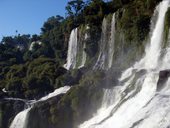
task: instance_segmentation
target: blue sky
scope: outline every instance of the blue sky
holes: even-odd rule
[[[45,21],[51,16],[60,15],[65,16],[65,7],[68,1],[69,0],[0,0],[0,40],[1,40],[3,36],[12,36],[16,34],[16,30],[18,30],[18,33],[23,34],[38,34],[40,33],[40,29]]]

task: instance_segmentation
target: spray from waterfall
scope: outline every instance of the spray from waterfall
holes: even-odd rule
[[[107,36],[107,25],[108,23],[106,18],[104,18],[103,21],[102,26],[102,30],[101,39],[99,43],[100,43],[99,46],[100,50],[99,48],[99,55],[96,63],[94,67],[94,69],[104,69],[105,67],[106,52],[105,48],[106,50]]]
[[[109,36],[108,31],[109,27],[108,29],[109,24],[106,18],[103,19],[102,27],[102,31],[101,38],[99,42],[99,47],[100,47],[99,51],[99,55],[96,63],[93,68],[94,69],[102,69],[106,70],[110,68],[111,68],[113,59],[114,52],[114,48],[115,34],[115,14],[113,14],[111,23],[111,27],[109,31],[111,33]]]

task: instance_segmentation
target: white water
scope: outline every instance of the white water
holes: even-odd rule
[[[28,108],[21,112],[16,115],[10,126],[10,128],[26,128],[27,124],[27,120],[29,113],[29,112],[33,106],[32,105],[30,102],[31,106],[31,107]],[[44,97],[43,97],[39,100],[38,101],[34,101],[34,105],[35,104],[38,102],[48,100],[48,99],[56,96],[62,94],[66,93],[70,88],[69,86],[66,86],[62,87],[58,89],[57,89],[53,92]]]
[[[81,52],[82,56],[80,59],[81,59],[81,63],[80,66],[77,67],[80,68],[84,67],[86,62],[87,56],[86,52],[85,51],[86,47],[86,43],[87,41],[90,37],[89,33],[88,32],[88,31],[90,28],[87,24],[86,29],[86,30],[84,38],[84,43],[82,40],[81,42],[83,46],[81,50],[81,47],[80,50],[82,53]],[[82,34],[82,33],[81,32],[81,34]],[[79,41],[79,43],[80,43],[80,42]]]
[[[105,68],[105,64],[106,60],[105,61],[106,57],[106,46],[105,46],[107,43],[107,26],[108,22],[106,18],[103,19],[102,27],[102,31],[101,38],[99,46],[100,46],[99,53],[99,55],[96,63],[94,67],[94,69],[104,69]]]
[[[157,84],[159,76],[159,71],[163,69],[170,69],[170,59],[167,59],[169,55],[169,50],[167,50],[162,63],[159,62],[161,53],[162,36],[164,28],[164,23],[165,15],[167,11],[169,3],[169,0],[165,0],[160,3],[158,7],[156,8],[158,12],[158,16],[155,27],[151,28],[152,34],[150,38],[150,43],[149,47],[146,47],[146,53],[144,57],[132,67],[124,71],[119,79],[120,84],[124,86],[114,87],[108,95],[106,93],[108,93],[108,90],[105,91],[104,98],[102,108],[98,110],[94,117],[80,125],[79,128],[167,128],[170,124],[170,78],[167,82],[164,88],[158,94],[157,89]],[[146,71],[142,74],[141,73],[142,71]]]
[[[113,59],[114,52],[114,48],[115,34],[115,14],[113,14],[111,26],[111,35],[109,43],[109,47],[108,56],[108,68],[111,68]]]
[[[27,119],[28,115],[27,117],[29,111],[30,111],[31,108],[27,108],[29,109],[26,109],[23,111],[17,114],[14,119],[10,127],[11,128],[25,128],[26,127]]]
[[[166,11],[167,11],[168,5],[165,1],[164,3],[160,3],[163,5],[158,7],[159,11],[158,18],[155,29],[154,29],[151,40],[150,47],[147,51],[146,56],[145,66],[152,69],[156,68],[160,54],[161,46],[160,44],[162,43],[162,36],[164,28],[163,29],[164,25],[164,19]]]
[[[88,32],[84,33],[81,31],[80,30],[82,29],[75,28],[77,29],[73,29],[70,35],[69,43],[68,44],[68,48],[67,61],[65,65],[64,63],[64,67],[68,70],[70,69],[81,68],[85,66],[87,56],[85,50],[84,50],[86,47],[86,41],[89,37]],[[90,29],[88,25],[86,28],[86,31]]]
[[[17,98],[4,98],[5,100],[18,101],[26,102],[30,100],[28,100]],[[33,99],[32,101],[34,101]]]
[[[30,51],[32,51],[35,44],[42,45],[42,42],[38,41],[33,41],[35,42],[32,42],[29,48]]]
[[[78,44],[77,39],[77,35],[78,29],[76,28],[77,29],[73,29],[71,33],[68,45],[67,62],[64,66],[68,71],[71,67],[73,70],[76,66],[76,62],[77,52],[77,42]]]
[[[3,87],[2,92],[7,93],[6,89],[4,88]]]
[[[81,64],[78,68],[81,68],[85,66],[87,56],[85,51],[83,50],[86,48],[86,44],[84,42],[83,47],[82,51],[83,51],[82,55],[82,59]],[[85,40],[87,38],[85,34]]]
[[[62,87],[58,89],[57,89],[53,92],[48,94],[47,96],[43,97],[39,100],[37,101],[44,101],[48,99],[58,95],[61,94],[66,93],[70,88],[70,86],[65,86],[63,87]]]
[[[80,67],[84,67],[86,62],[87,56],[87,55],[85,51],[86,47],[86,43],[83,44],[83,50],[82,48],[83,53],[82,62]],[[85,42],[87,42],[87,41],[90,37],[89,33],[88,32],[90,28],[87,24],[85,36],[84,39],[85,37]]]
[[[93,68],[94,69],[107,69],[111,68],[113,59],[114,52],[114,48],[115,34],[115,14],[113,14],[111,24],[110,33],[111,33],[109,37],[108,34],[109,36],[108,32],[108,28],[109,30],[108,25],[109,25],[107,20],[105,17],[102,24],[102,33],[100,43],[99,45],[100,49],[98,58],[96,63]]]

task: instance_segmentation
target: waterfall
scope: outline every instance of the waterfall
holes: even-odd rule
[[[75,69],[74,68],[76,67],[76,63],[77,49],[77,35],[78,29],[76,28],[77,29],[73,29],[71,33],[68,45],[67,61],[67,63],[63,66],[68,70],[71,68]]]
[[[158,16],[156,20],[156,24],[151,26],[151,32],[152,32],[149,45],[146,46],[146,52],[144,57],[138,62],[137,62],[131,67],[124,71],[119,79],[119,85],[123,85],[121,86],[114,87],[110,90],[108,95],[108,90],[105,90],[102,106],[94,116],[90,119],[79,126],[79,128],[139,128],[166,128],[170,127],[170,78],[163,86],[164,87],[159,93],[157,90],[157,85],[159,77],[159,72],[164,69],[170,69],[170,64],[168,67],[169,62],[170,62],[168,58],[169,54],[169,50],[166,50],[162,63],[159,61],[161,53],[164,49],[161,48],[161,46],[163,35],[165,14],[166,14],[169,4],[169,0],[164,0],[157,6],[156,11],[158,12]]]
[[[167,4],[165,2],[161,3],[162,5],[163,6],[158,6],[159,11],[158,18],[155,29],[154,30],[152,34],[150,46],[147,50],[146,55],[146,59],[145,57],[146,61],[145,66],[149,68],[153,68],[152,69],[156,68],[160,54],[161,46],[160,44],[162,43],[162,36],[164,28],[163,29],[164,25],[164,19],[168,6],[168,4]],[[166,5],[164,5],[165,3]]]
[[[109,43],[108,57],[108,68],[111,68],[113,59],[114,49],[115,33],[115,13],[114,13],[112,18],[111,29],[111,35]]]
[[[109,26],[109,24],[106,18],[104,18],[102,25],[102,30],[101,39],[99,43],[99,47],[100,47],[99,51],[99,55],[96,63],[93,68],[96,69],[107,69],[111,68],[112,64],[113,56],[114,52],[114,48],[115,34],[115,14],[113,14],[111,24],[111,29]],[[110,29],[109,32],[112,34],[108,34],[108,28],[109,29]]]
[[[86,47],[86,43],[88,39],[89,41],[90,36],[88,32],[90,28],[88,25],[87,25],[85,29],[85,32],[81,31],[79,33],[79,37],[78,41],[79,39],[78,43],[79,41],[78,46],[78,54],[79,52],[78,56],[77,61],[77,66],[75,67],[81,68],[85,66],[87,55],[85,51]]]
[[[10,126],[10,128],[26,128],[27,126],[27,118],[29,118],[29,112],[35,103],[36,104],[38,102],[48,100],[48,99],[56,96],[62,94],[66,93],[70,88],[69,86],[65,86],[63,87],[62,87],[58,89],[57,89],[53,92],[49,94],[48,95],[43,97],[39,100],[37,101],[32,102],[34,103],[30,102],[29,105],[30,103],[30,107],[22,111],[16,115]]]
[[[98,46],[100,46],[98,59],[94,67],[94,69],[99,69],[97,68],[101,69],[104,69],[105,67],[106,52],[106,48],[107,38],[107,23],[108,25],[106,18],[103,19],[102,28],[102,32],[101,36],[100,45]]]
[[[32,51],[34,47],[35,44],[42,45],[42,42],[38,41],[34,41],[30,44],[29,49],[29,51]]]
[[[56,96],[60,94],[66,93],[70,88],[70,86],[63,86],[65,87],[61,87],[57,89],[53,92],[48,94],[48,95],[43,97],[39,100],[37,101],[43,101],[48,100],[48,99]]]
[[[85,65],[87,56],[85,51],[86,45],[86,41],[89,37],[88,33],[81,30],[81,25],[79,30],[78,28],[72,30],[72,32],[71,32],[69,41],[68,46],[67,61],[65,65],[64,66],[67,70],[72,69],[85,67],[83,66]],[[85,29],[86,31],[90,29],[88,25],[87,25]]]
[[[81,65],[77,68],[81,68],[85,66],[83,65],[85,65],[87,56],[85,51],[84,50],[86,47],[86,43],[83,44],[82,54],[82,58]],[[88,38],[86,33],[85,38],[85,39]]]
[[[27,117],[29,111],[30,111],[31,108],[27,108],[29,109],[26,109],[23,111],[17,114],[14,119],[10,127],[11,128],[25,128],[26,127],[26,123],[27,119],[28,115]]]

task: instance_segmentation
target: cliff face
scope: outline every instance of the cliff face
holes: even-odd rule
[[[48,127],[75,128],[79,124],[92,117],[93,113],[96,113],[98,108],[102,105],[103,94],[103,90],[108,89],[112,87],[117,85],[118,81],[117,80],[123,70],[130,66],[144,56],[146,44],[150,41],[150,37],[152,32],[151,28],[154,26],[158,16],[158,12],[154,12],[154,10],[159,1],[142,1],[136,0],[124,6],[114,13],[104,17],[101,29],[94,26],[88,26],[89,28],[82,26],[78,28],[77,35],[77,42],[78,46],[76,48],[77,52],[75,62],[75,70],[84,70],[83,75],[79,80],[77,85],[73,86],[72,89],[57,102],[53,102],[53,99],[41,104],[48,104],[51,110],[42,114],[39,110],[37,115],[43,115],[48,118]],[[164,35],[166,36],[169,29],[168,23],[169,11],[166,14],[165,26],[166,30]],[[86,57],[85,62],[83,62],[84,69],[78,69],[83,60],[83,52],[86,52]],[[32,111],[35,109],[40,110],[42,109],[41,105],[35,107]],[[41,121],[33,122],[38,126]],[[34,114],[30,114],[30,122],[32,116],[34,117],[35,112]],[[167,38],[163,44],[167,42]],[[138,74],[142,74],[146,71],[142,71],[143,73]],[[89,69],[92,70],[94,71],[89,71]]]
[[[110,105],[117,96],[108,98],[108,95],[116,95],[117,91],[111,91],[111,89],[126,82],[127,78],[125,78],[120,84],[120,78],[122,71],[134,65],[133,64],[139,61],[144,55],[145,57],[146,47],[151,39],[152,33],[158,19],[158,12],[154,11],[156,6],[162,0],[149,0],[145,1],[137,0],[115,0],[118,4],[118,10],[113,14],[106,15],[100,27],[88,25],[83,25],[73,30],[70,36],[67,59],[67,63],[63,66],[70,70],[68,75],[63,76],[65,77],[58,81],[72,85],[72,87],[66,94],[57,96],[36,104],[33,106],[28,114],[26,128],[35,128],[39,127],[44,128],[75,128],[84,122],[93,117],[100,107]],[[103,119],[99,124],[111,116],[123,103],[127,101],[126,94],[134,89],[136,92],[132,95],[135,95],[140,89],[135,82],[146,73],[146,69],[140,69],[140,71],[135,71],[138,69],[133,69],[132,73],[137,72],[130,82],[131,82],[131,86],[127,87],[121,95],[122,100],[106,119]],[[161,47],[165,48],[169,45],[170,33],[169,35],[170,24],[170,9],[166,12],[162,43]],[[68,76],[72,78],[68,80],[64,78]],[[162,57],[165,53],[161,52]],[[107,100],[107,104],[103,102]],[[81,127],[87,126],[85,124]]]
[[[155,1],[145,1],[135,0],[133,1],[118,1],[116,2],[120,4],[120,9],[117,10],[114,14],[110,14],[104,17],[103,21],[101,26],[97,28],[96,26],[88,26],[90,30],[86,30],[86,29],[87,28],[82,26],[78,28],[78,31],[79,35],[77,35],[78,43],[81,47],[83,37],[84,39],[84,44],[87,46],[83,49],[76,50],[79,52],[84,50],[87,55],[86,58],[86,66],[94,67],[92,68],[95,69],[101,69],[105,70],[115,66],[117,65],[123,69],[127,68],[127,67],[142,56],[144,52],[145,46],[145,45],[148,41],[149,34],[150,30],[151,18],[154,12],[155,7],[160,1],[161,0]],[[77,53],[77,63],[79,62],[78,58],[82,58],[82,57],[81,53]],[[85,36],[80,36],[86,34],[83,31],[87,33],[89,38],[85,40]],[[125,63],[121,62],[123,61],[127,63]]]

